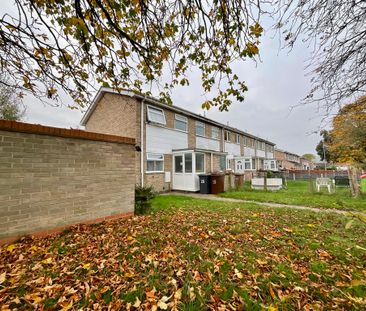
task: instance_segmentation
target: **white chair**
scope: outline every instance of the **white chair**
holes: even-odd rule
[[[322,177],[320,178],[316,178],[316,184],[317,192],[320,192],[320,190],[323,186],[323,188],[327,188],[329,193],[333,192],[332,191],[332,188],[333,184],[331,179],[330,178],[326,178]]]

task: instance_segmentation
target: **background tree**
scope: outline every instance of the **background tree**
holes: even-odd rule
[[[317,157],[313,154],[308,153],[304,154],[301,156],[309,161],[314,161],[316,158]]]
[[[170,103],[169,91],[176,85],[187,85],[189,81],[186,76],[188,68],[195,67],[201,71],[202,88],[205,93],[211,92],[207,101],[203,103],[203,109],[218,106],[220,110],[226,110],[233,100],[243,101],[247,87],[231,67],[233,61],[254,58],[259,52],[259,38],[263,32],[259,22],[261,11],[260,2],[255,0],[205,1],[192,0],[178,1],[174,0],[158,1],[134,0],[130,1],[110,0],[70,0],[56,1],[34,0],[15,0],[16,14],[6,14],[0,18],[0,69],[10,77],[8,84],[31,93],[41,99],[46,97],[58,100],[58,93],[60,89],[70,94],[78,107],[90,101],[91,91],[101,84],[119,90],[127,88],[140,92],[146,91],[145,84],[156,84],[161,91],[160,98]],[[164,72],[164,77],[170,76],[164,82],[161,78]]]
[[[333,127],[330,134],[332,139],[329,145],[331,156],[333,160],[339,163],[343,163],[349,165],[349,175],[351,183],[351,188],[353,196],[358,196],[360,192],[358,181],[358,176],[362,167],[366,165],[366,96],[363,96],[356,101],[343,107],[333,119]]]
[[[366,1],[360,0],[351,1],[337,0],[330,1],[322,0],[275,0],[274,3],[280,17],[277,26],[284,36],[288,46],[292,48],[297,41],[306,41],[312,49],[312,56],[307,66],[313,72],[312,87],[304,102],[316,101],[328,111],[338,106],[340,102],[355,96],[366,94],[366,5]]]
[[[318,143],[316,147],[316,151],[319,156],[321,161],[323,161],[330,162],[331,158],[329,147],[330,142],[331,144],[332,138],[330,134],[327,130],[322,130],[320,133],[321,137],[322,135],[322,140]]]
[[[17,95],[15,88],[10,87],[5,84],[1,84],[1,81],[4,81],[6,84],[6,79],[4,77],[0,77],[0,119],[13,120],[21,120],[25,113],[25,109],[22,105],[20,99]]]

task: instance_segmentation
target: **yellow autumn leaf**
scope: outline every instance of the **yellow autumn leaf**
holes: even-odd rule
[[[52,263],[52,258],[50,257],[47,258],[41,261],[41,263],[45,264],[49,264]]]
[[[7,251],[12,252],[13,252],[13,251],[15,247],[15,246],[16,245],[12,244],[7,247]]]
[[[271,306],[268,307],[268,311],[276,311],[279,309],[276,307],[271,305]]]
[[[174,299],[177,300],[181,300],[182,294],[182,289],[181,288],[177,290],[174,295]]]
[[[168,305],[164,302],[160,300],[157,305],[160,309],[165,310],[169,309],[168,308]]]
[[[291,233],[294,231],[292,229],[288,228],[284,228],[282,229],[286,232]]]
[[[61,310],[61,311],[65,311],[69,310],[73,307],[73,303],[71,300],[70,303],[66,303],[64,304],[62,309]]]
[[[134,304],[133,307],[138,308],[141,304],[141,302],[137,296]]]
[[[85,269],[90,269],[91,264],[89,263],[87,263],[83,265],[82,268]]]
[[[1,274],[0,275],[0,284],[1,284],[5,281],[6,277],[6,272],[5,272]]]
[[[243,278],[243,274],[237,269],[234,270],[236,277],[239,277],[237,278],[241,279]]]
[[[268,262],[266,260],[256,259],[256,262],[260,265],[266,265]]]

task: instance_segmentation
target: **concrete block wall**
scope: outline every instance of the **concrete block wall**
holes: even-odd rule
[[[74,224],[123,217],[133,214],[134,206],[135,166],[135,140],[131,138],[93,133],[80,130],[68,130],[16,122],[0,120],[0,240],[9,239],[14,237],[37,232],[44,232]]]

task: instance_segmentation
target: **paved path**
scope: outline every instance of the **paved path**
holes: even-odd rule
[[[177,192],[171,191],[173,192],[165,193],[162,195],[168,195],[185,196],[200,199],[204,199],[209,200],[226,202],[245,203],[254,203],[261,206],[277,208],[288,208],[318,212],[333,213],[345,215],[350,214],[357,214],[366,216],[366,214],[355,211],[347,211],[335,209],[318,208],[306,206],[296,205],[290,205],[278,203],[267,202],[263,202],[247,200],[230,198],[226,198],[218,196],[211,194],[189,193],[183,192]]]

